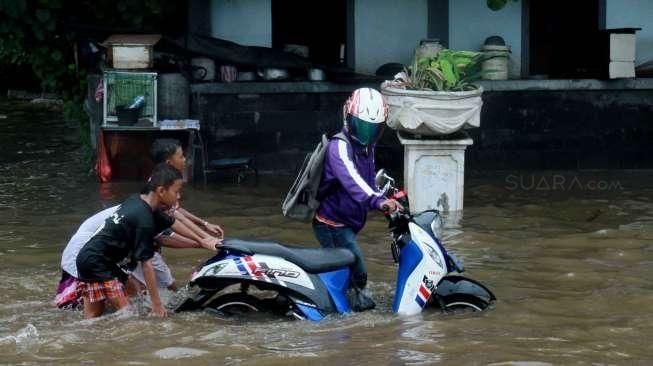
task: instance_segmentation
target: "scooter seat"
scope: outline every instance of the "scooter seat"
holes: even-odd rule
[[[275,256],[283,258],[297,265],[309,273],[323,273],[353,264],[355,260],[353,253],[349,250],[344,248],[327,248],[313,249],[289,246],[285,246],[275,242],[265,241],[249,241],[237,239],[226,239],[223,245],[224,249],[250,255],[259,254]]]

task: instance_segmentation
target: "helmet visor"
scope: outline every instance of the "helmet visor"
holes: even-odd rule
[[[374,123],[363,120],[350,114],[347,117],[347,121],[349,126],[351,130],[351,134],[357,141],[363,145],[368,145],[377,141],[384,129],[384,123]]]

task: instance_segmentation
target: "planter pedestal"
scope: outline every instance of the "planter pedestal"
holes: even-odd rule
[[[457,139],[421,139],[398,132],[397,134],[400,142],[404,147],[404,186],[408,194],[411,211],[415,213],[430,209],[437,209],[444,214],[447,226],[457,226],[460,212],[463,208],[464,178],[464,161],[466,147],[473,144],[473,139],[463,136]]]

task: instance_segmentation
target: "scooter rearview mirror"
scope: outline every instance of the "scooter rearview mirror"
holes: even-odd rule
[[[385,184],[386,178],[385,179],[386,176],[385,169],[379,169],[376,174],[375,177],[375,182],[377,186],[377,187],[381,187]]]

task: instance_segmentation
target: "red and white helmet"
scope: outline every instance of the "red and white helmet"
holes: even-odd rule
[[[374,89],[370,88],[359,88],[353,92],[346,102],[343,108],[343,115],[346,126],[351,136],[363,145],[367,145],[376,141],[382,132],[384,124],[388,116],[389,107],[381,93]]]

